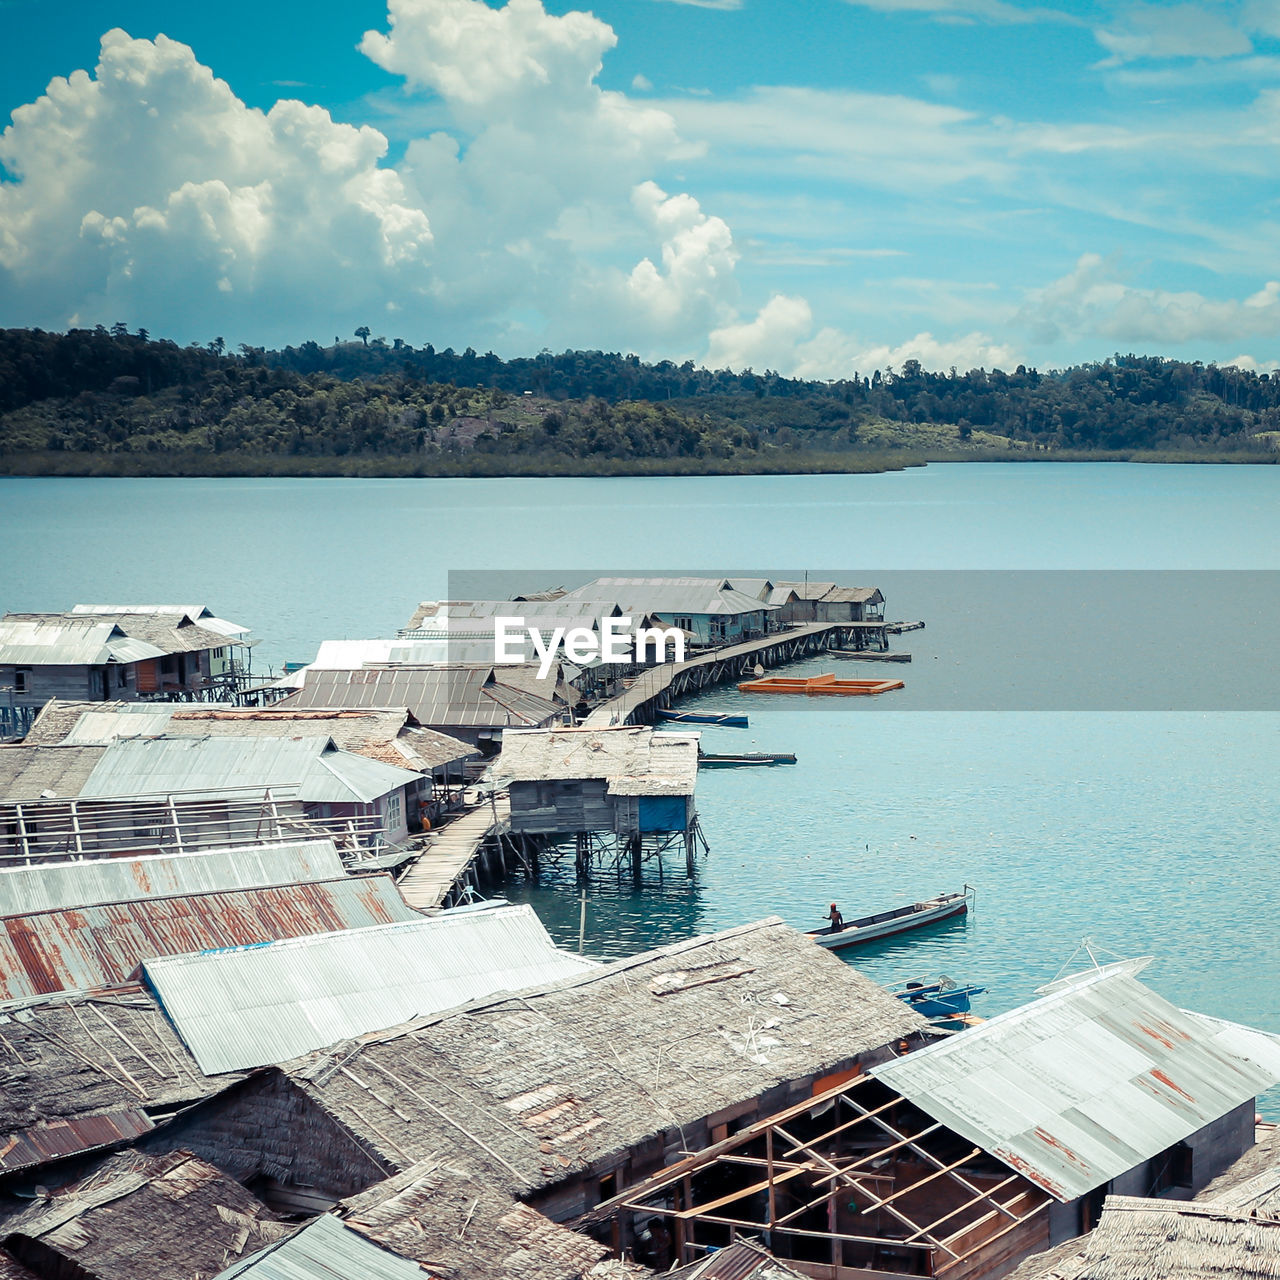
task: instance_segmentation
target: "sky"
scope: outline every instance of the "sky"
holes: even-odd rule
[[[360,325],[388,339],[519,356],[578,347],[830,380],[919,360],[928,368],[1059,367],[1131,351],[1269,370],[1280,364],[1280,0],[1150,4],[1140,0],[599,0],[588,9],[548,0],[257,0],[201,6],[122,0],[0,0],[0,326],[65,328],[122,322],[174,340],[269,346],[350,339]]]

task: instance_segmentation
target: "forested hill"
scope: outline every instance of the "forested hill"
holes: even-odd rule
[[[858,470],[952,457],[1155,457],[1276,461],[1280,430],[1280,376],[1133,354],[1044,374],[1033,369],[925,372],[917,362],[829,383],[784,378],[772,372],[713,370],[596,351],[550,352],[515,360],[375,339],[268,351],[245,346],[230,354],[222,340],[187,348],[119,327],[56,334],[35,330],[0,330],[0,469],[10,472],[158,474],[249,473],[459,474]]]

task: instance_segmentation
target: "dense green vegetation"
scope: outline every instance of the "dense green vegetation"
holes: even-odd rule
[[[1280,376],[1132,355],[1046,374],[1029,369],[928,373],[916,363],[831,383],[782,378],[774,373],[716,371],[601,352],[566,352],[516,360],[366,339],[322,348],[312,341],[274,353],[248,347],[229,355],[222,340],[185,348],[119,327],[56,334],[33,330],[0,330],[0,471],[30,474],[251,474],[454,475],[858,471],[955,458],[1127,458],[1276,461],[1280,426]]]

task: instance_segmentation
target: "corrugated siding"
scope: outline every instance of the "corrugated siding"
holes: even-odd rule
[[[1137,1166],[1280,1081],[1280,1054],[1262,1052],[1248,1028],[1213,1027],[1176,1008],[1124,972],[1091,978],[871,1071],[926,1112],[1066,1202]]]
[[[341,878],[345,871],[332,841],[325,839],[170,855],[48,863],[27,867],[0,868],[0,916],[167,896],[225,891]]]
[[[475,911],[465,910],[383,928],[337,933],[218,954],[175,956],[146,963],[144,975],[203,1071],[209,1074],[282,1062],[333,1043],[496,993],[554,982],[596,968],[591,961],[557,950],[530,906],[521,905]]]
[[[343,1278],[366,1280],[425,1280],[423,1269],[417,1264],[386,1250],[330,1215],[322,1215],[282,1242],[270,1246],[220,1272],[214,1280],[236,1280],[240,1277],[250,1277],[254,1280],[337,1280]]]
[[[327,734],[290,738],[232,738],[174,737],[113,741],[82,787],[80,798],[100,798],[158,794],[211,792],[231,788],[296,788],[296,798],[307,803],[366,803],[401,787],[420,782],[420,773],[331,748]]]
[[[147,899],[0,918],[0,1002],[69,990],[93,989],[125,982],[142,961],[155,957],[263,943],[279,939],[418,919],[405,903],[388,874],[229,892]]]

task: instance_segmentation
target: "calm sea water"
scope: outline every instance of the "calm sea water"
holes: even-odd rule
[[[557,583],[572,570],[770,569],[779,574],[838,572],[885,587],[891,617],[926,617],[929,628],[898,640],[916,659],[904,667],[841,665],[840,675],[900,674],[908,690],[873,700],[797,702],[712,691],[703,705],[748,710],[750,730],[708,729],[705,749],[795,751],[795,768],[707,772],[698,779],[701,822],[712,849],[690,883],[673,857],[660,884],[652,866],[639,893],[626,878],[600,876],[589,889],[586,951],[607,957],[775,913],[797,926],[816,927],[833,899],[848,917],[970,883],[979,891],[973,918],[861,951],[854,963],[883,982],[940,972],[991,986],[977,1010],[989,1014],[1024,1001],[1057,971],[1084,935],[1123,955],[1155,954],[1145,980],[1175,1002],[1280,1032],[1276,857],[1280,847],[1280,715],[1277,698],[1274,578],[1280,566],[1280,468],[971,463],[876,476],[611,480],[0,480],[0,606],[8,610],[58,609],[82,601],[204,602],[262,634],[258,664],[308,659],[321,639],[394,634],[419,600],[448,594],[451,572],[534,571]],[[1021,609],[1036,575],[957,606],[972,579],[913,570],[1254,570],[1244,590],[1212,590],[1151,631],[1151,612],[1034,589],[1034,608]],[[1099,624],[1069,648],[1072,677],[1041,698],[999,701],[1027,659],[1015,650],[1070,631],[1091,606]],[[579,908],[572,875],[549,869],[536,887],[513,881],[509,896],[532,901],[558,940],[576,946]],[[1090,704],[1070,692],[1116,669],[1124,676]],[[1129,704],[1120,691],[1129,685],[1155,693]],[[1196,696],[1169,691],[1182,673]]]

